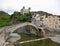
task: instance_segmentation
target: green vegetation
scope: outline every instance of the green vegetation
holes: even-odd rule
[[[11,15],[8,14],[2,11],[0,11],[0,27],[2,27],[10,25],[15,23],[26,22],[31,22],[32,14],[37,13],[41,14],[42,15],[46,14],[47,15],[52,15],[52,14],[42,11],[36,11],[38,12],[34,11],[36,12],[30,12],[27,14],[22,15],[20,12],[15,12]]]
[[[0,27],[2,27],[14,24],[14,23],[23,22],[30,22],[31,20],[31,13],[23,15],[19,13],[21,12],[15,12],[11,15],[8,14],[2,11],[0,11]]]
[[[12,21],[10,21],[10,17],[9,14],[8,14],[4,12],[0,11],[0,27],[2,27],[7,26],[12,24]]]
[[[30,34],[18,33],[21,37],[21,39],[16,42],[17,43],[13,45],[18,46],[60,46],[60,44],[52,41],[51,39],[48,39],[36,41],[27,43],[19,44],[19,42],[30,40],[41,38],[42,37],[35,36],[37,35]],[[14,33],[17,33],[17,31],[14,31]]]
[[[51,15],[53,14],[42,11],[34,11],[30,13],[32,14],[37,13],[43,15]]]
[[[15,12],[15,13],[11,15],[11,17],[15,24],[15,22],[30,22],[32,17],[31,13],[25,14],[23,15],[19,13],[21,12]]]
[[[21,36],[21,40],[20,38],[17,42],[26,41],[27,40],[31,40],[41,38],[40,36],[37,36],[33,34],[22,33],[18,33],[16,30],[12,33],[17,33]]]
[[[32,42],[21,44],[17,43],[17,44],[14,45],[16,46],[60,46],[60,44],[58,43],[56,43],[50,40],[51,39],[45,39],[47,40],[43,40]]]
[[[29,34],[22,33],[18,34],[21,36],[21,39],[16,42],[18,42],[22,41],[31,40],[35,39],[40,38],[40,37],[33,34]]]

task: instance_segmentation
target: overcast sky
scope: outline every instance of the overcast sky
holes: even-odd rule
[[[43,11],[54,14],[59,15],[60,15],[60,0],[0,0],[0,10],[2,10],[10,14],[11,14],[15,11],[20,11],[20,10],[24,5],[26,8],[31,7],[31,11]]]

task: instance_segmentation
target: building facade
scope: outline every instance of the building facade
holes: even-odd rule
[[[49,28],[53,29],[57,29],[58,21],[58,17],[54,15],[50,15],[46,16],[46,21],[45,19],[46,23],[46,26]]]
[[[60,15],[56,17],[58,17],[58,25],[57,26],[59,30],[60,28]]]
[[[34,21],[33,21],[35,23],[35,25],[41,26],[40,27],[46,27],[51,29],[58,29],[58,25],[60,25],[59,23],[60,23],[59,19],[60,20],[60,18],[58,19],[58,17],[56,15],[41,15],[41,14],[34,14],[32,17],[32,18],[35,18],[33,19]],[[60,26],[59,27],[60,27]]]
[[[25,15],[23,14],[28,13],[29,13],[31,9],[30,7],[27,9],[26,10],[24,6],[21,10],[21,14]]]
[[[38,26],[40,26],[40,15],[35,13],[32,15],[32,23],[33,23]]]
[[[32,15],[32,22],[36,25],[42,27],[46,26],[45,25],[45,15],[36,14],[36,13]]]

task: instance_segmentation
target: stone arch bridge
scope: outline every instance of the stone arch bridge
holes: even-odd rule
[[[19,28],[29,25],[29,26],[34,28],[35,30],[34,29],[35,33],[36,34],[40,33],[39,32],[38,28],[41,29],[42,29],[43,34],[45,34],[45,31],[44,33],[43,28],[39,27],[36,26],[35,24],[27,22],[23,23],[17,24],[10,26],[4,27],[0,29],[0,34],[4,34],[5,36],[10,35],[8,34],[14,32],[14,30],[17,30]],[[6,36],[6,38],[7,38],[7,37]]]
[[[43,33],[42,34],[44,37],[46,33],[43,28],[39,27],[32,23],[26,22],[24,23],[17,24],[10,26],[4,27],[0,29],[0,39],[1,45],[0,46],[3,46],[3,43],[5,43],[6,39],[9,37],[10,33],[14,32],[14,30],[18,30],[17,29],[28,25],[34,28],[36,30],[32,30],[34,31],[34,34],[39,35],[40,35],[40,31],[39,31],[40,29]]]
[[[35,35],[36,34],[37,35],[39,33],[38,27],[34,24],[33,23],[25,22],[25,23],[16,24],[11,26],[4,27],[0,29],[0,41],[1,43],[0,43],[0,46],[3,46],[4,44],[3,43],[5,43],[11,33],[14,32],[14,30],[16,30],[19,28],[29,25],[30,27],[33,27],[36,30],[33,30]],[[41,27],[39,27],[40,29],[43,29]],[[45,34],[45,33],[42,33]],[[43,32],[44,32],[44,31]]]
[[[4,27],[0,29],[0,32],[6,32],[4,33],[9,32],[14,32],[14,30],[18,30],[16,29],[29,25],[27,26],[34,27],[38,33],[38,30],[39,32],[38,27],[40,29],[44,29],[40,27],[39,27],[32,23],[26,22],[24,23],[17,24],[10,26]],[[44,32],[44,31],[43,30],[43,32]]]

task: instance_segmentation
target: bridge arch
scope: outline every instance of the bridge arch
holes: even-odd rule
[[[40,31],[38,30],[41,29],[42,34],[44,37],[45,33],[43,29],[39,27],[39,29],[35,24],[29,23],[24,23],[20,25],[23,25],[21,26],[17,25],[20,26],[14,30],[16,30],[20,28],[21,27],[26,27],[31,29],[30,32],[31,33],[35,34],[36,35],[41,35]],[[27,28],[27,30],[28,30],[28,29]]]
[[[43,29],[44,28],[38,27],[34,24],[33,23],[29,23],[25,22],[26,23],[22,23],[11,26],[5,28],[1,31],[4,31],[8,33],[11,33],[20,28],[25,26],[29,26],[31,27],[29,28],[34,28],[35,35],[40,35],[40,33],[39,29],[42,29],[41,31],[44,33],[42,35],[44,36],[45,35],[45,31]],[[32,30],[33,30],[33,29],[32,29]]]

